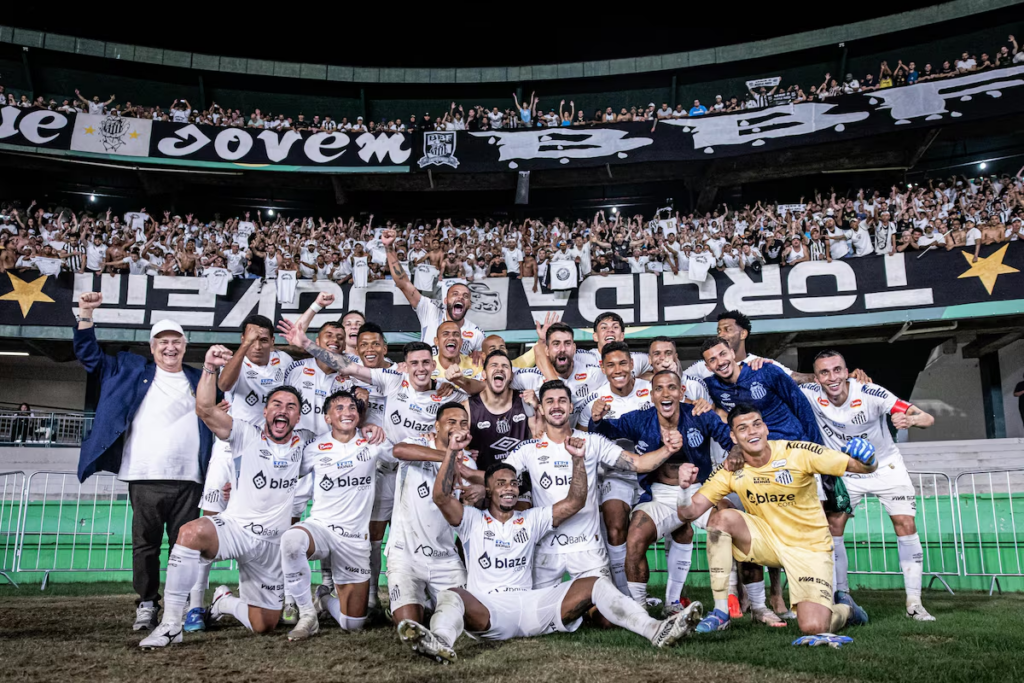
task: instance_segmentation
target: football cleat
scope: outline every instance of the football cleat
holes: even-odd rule
[[[154,602],[144,602],[137,607],[136,616],[133,626],[133,631],[148,630],[153,630],[159,623],[157,617],[159,611]]]
[[[751,613],[754,623],[759,623],[778,628],[784,628],[788,624],[771,609],[766,608],[764,609],[752,609]]]
[[[186,632],[197,632],[206,630],[206,620],[209,612],[203,607],[196,607],[188,610],[184,622],[183,630]]]
[[[222,598],[232,596],[232,592],[225,584],[217,587],[214,593],[207,618],[209,622],[217,623],[226,615],[221,610],[222,602]]]
[[[400,640],[411,647],[414,652],[443,664],[449,664],[456,661],[457,656],[453,648],[422,625],[412,620],[407,619],[400,622],[397,629]]]
[[[285,602],[279,621],[280,624],[289,625],[293,626],[297,624],[299,619],[299,613],[297,604],[292,600],[290,600]]]
[[[737,596],[733,594],[729,594],[728,599],[729,614],[730,618],[737,619],[742,618],[743,614],[744,613]]]
[[[318,634],[319,630],[319,622],[315,612],[300,616],[296,625],[288,634],[288,641],[294,641],[305,640]]]
[[[807,635],[797,639],[792,642],[792,646],[805,646],[816,647],[826,645],[839,650],[843,645],[853,642],[851,637],[825,633],[816,635]]]
[[[921,603],[912,603],[907,604],[906,611],[907,616],[917,621],[935,621],[935,617],[929,614]]]
[[[852,610],[848,621],[848,625],[853,626],[857,626],[867,624],[869,620],[868,616],[865,610],[855,603],[849,593],[841,592],[837,592],[835,598],[838,604],[847,605]]]
[[[701,619],[702,611],[702,605],[698,602],[694,602],[662,621],[656,633],[651,639],[651,643],[657,648],[662,648],[671,646],[694,631]]]
[[[173,625],[165,623],[161,623],[153,630],[154,631],[139,643],[140,648],[150,650],[166,647],[171,644],[180,644],[182,640],[183,627],[179,624]]]
[[[729,628],[730,622],[730,616],[722,611],[715,609],[700,621],[695,630],[698,633],[707,633],[719,631],[723,631]]]
[[[682,611],[691,604],[691,600],[685,597],[679,598],[681,599],[665,604],[663,611],[664,617],[669,617],[677,613]]]

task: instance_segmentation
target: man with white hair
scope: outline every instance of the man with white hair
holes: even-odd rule
[[[128,484],[133,515],[132,530],[133,586],[139,597],[133,630],[150,630],[158,624],[160,573],[160,552],[165,529],[172,548],[183,525],[198,517],[202,486],[211,455],[213,435],[197,416],[195,393],[202,371],[182,365],[187,344],[182,327],[172,320],[160,320],[153,325],[149,338],[153,361],[126,351],[113,356],[103,353],[94,330],[94,312],[102,303],[102,293],[86,292],[79,296],[78,324],[73,338],[74,353],[93,381],[100,384],[93,430],[82,443],[78,473],[80,482],[99,471],[111,472]],[[223,396],[218,390],[217,401]]]

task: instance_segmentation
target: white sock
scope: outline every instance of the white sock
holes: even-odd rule
[[[752,610],[767,610],[766,602],[765,586],[763,580],[748,584],[744,584],[744,588],[746,592]]]
[[[320,561],[321,581],[321,585],[322,585],[332,590],[334,589],[334,583],[330,559],[330,555]]]
[[[834,568],[835,578],[834,585],[836,591],[849,592],[848,573],[848,556],[843,536],[838,537],[834,536],[832,538],[834,545]]]
[[[382,560],[381,551],[382,541],[371,541],[370,568],[370,580],[368,606],[371,610],[378,605],[378,590],[381,571]]]
[[[910,535],[897,537],[899,560],[904,579],[908,603],[921,603],[923,565],[923,550],[918,533]]]
[[[181,625],[183,620],[183,613],[189,593],[196,582],[201,564],[201,556],[199,551],[176,544],[169,554],[165,581],[163,623]]]
[[[311,570],[307,556],[310,538],[304,529],[292,528],[285,531],[281,538],[280,549],[282,569],[284,574],[286,601],[290,599],[295,602],[301,615],[312,614],[314,610],[310,592],[311,578]]]
[[[647,584],[642,582],[627,582],[628,593],[634,602],[646,608],[647,600]]]
[[[602,615],[614,624],[643,636],[649,640],[657,634],[661,622],[650,617],[645,608],[621,593],[610,579],[603,577],[595,582],[592,591],[592,601]]]
[[[665,601],[666,605],[679,600],[691,566],[693,547],[692,542],[687,544],[677,543],[667,536],[666,543],[668,550],[667,556],[668,574],[666,596]]]
[[[719,611],[727,615],[731,614],[730,613],[727,599],[714,599],[714,609]]]
[[[460,595],[450,590],[445,590],[438,593],[436,608],[430,620],[430,630],[437,636],[443,639],[449,646],[453,646],[464,629],[465,605]],[[613,590],[621,596],[622,594],[617,591],[612,583]]]
[[[368,617],[355,618],[344,614],[341,611],[339,598],[335,597],[329,597],[326,601],[326,609],[344,631],[355,631],[362,630]]]
[[[629,595],[624,564],[625,565],[627,550],[626,543],[616,546],[608,544],[606,545],[609,555],[612,579],[618,589],[624,594]]]
[[[204,607],[206,590],[209,586],[209,580],[212,564],[207,562],[201,562],[199,568],[198,577],[189,594],[189,605],[190,609],[200,607]]]
[[[218,603],[221,612],[232,615],[244,626],[252,632],[252,627],[249,615],[249,605],[238,597],[232,596],[221,597]]]

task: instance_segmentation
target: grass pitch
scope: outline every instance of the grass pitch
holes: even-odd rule
[[[44,593],[33,586],[0,587],[0,670],[4,681],[203,681],[220,680],[286,683],[306,680],[391,682],[521,680],[529,683],[627,681],[642,683],[689,680],[723,683],[764,681],[815,682],[898,681],[902,683],[986,682],[1024,680],[1024,595],[1002,595],[926,593],[925,604],[938,621],[924,624],[904,617],[902,591],[859,591],[854,595],[870,614],[871,624],[846,631],[855,641],[842,649],[791,647],[797,628],[773,629],[752,624],[748,617],[734,622],[729,631],[709,636],[695,636],[668,651],[655,651],[640,637],[622,630],[600,630],[586,624],[576,633],[497,643],[478,643],[463,637],[457,645],[459,662],[444,667],[414,655],[399,643],[391,625],[381,621],[359,634],[346,634],[331,623],[322,623],[320,636],[303,643],[288,643],[283,628],[269,636],[254,636],[233,622],[206,633],[186,635],[185,643],[160,652],[141,652],[137,646],[142,636],[130,630],[135,608],[127,584],[51,584]],[[690,597],[711,603],[707,589],[693,589]]]

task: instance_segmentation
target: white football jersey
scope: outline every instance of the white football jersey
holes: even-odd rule
[[[648,354],[641,352],[630,352],[634,364],[633,375],[638,377],[643,374],[652,369]],[[591,349],[581,349],[576,351],[576,357],[581,360],[590,364],[601,365],[601,353],[595,348]]]
[[[819,384],[812,383],[800,385],[801,390],[812,406],[818,426],[828,448],[840,451],[850,438],[860,437],[874,445],[879,468],[902,461],[901,455],[893,440],[887,424],[886,415],[906,412],[911,404],[901,400],[884,388],[875,384],[863,384],[850,377],[848,381],[849,388],[847,400],[843,405],[837,406],[831,403]]]
[[[224,396],[231,405],[228,413],[234,418],[257,424],[264,420],[263,411],[270,391],[283,385],[286,371],[293,362],[290,356],[284,352],[273,350],[266,366],[259,366],[245,358],[235,384]]]
[[[281,536],[291,525],[294,498],[299,479],[307,473],[302,455],[304,446],[314,440],[314,434],[306,430],[296,428],[287,443],[278,444],[268,438],[262,427],[235,418],[229,440],[232,457],[239,462],[239,474],[223,516],[233,519],[260,540],[279,544]]]
[[[313,472],[313,504],[309,517],[321,523],[347,538],[369,546],[368,530],[375,493],[375,484],[377,459],[388,451],[384,447],[371,445],[359,433],[347,443],[336,441],[329,431],[307,446],[303,452],[303,469]]]
[[[415,310],[421,326],[421,341],[431,345],[433,355],[437,355],[438,351],[435,345],[437,329],[447,318],[445,302],[421,296],[420,301]],[[462,335],[463,341],[461,353],[465,355],[470,355],[475,351],[482,351],[482,345],[485,335],[481,329],[464,317],[462,323]]]
[[[684,372],[684,376],[688,378],[699,379],[705,379],[711,377],[713,373],[708,369],[706,363],[702,360],[698,360],[688,367]],[[785,372],[787,376],[791,376],[793,371],[777,361],[770,359],[766,360]],[[762,357],[749,353],[741,362],[749,364],[754,360]]]
[[[433,488],[441,463],[421,461],[400,461],[395,490],[395,498],[388,541],[385,553],[390,558],[392,552],[402,553],[418,562],[449,563],[461,566],[461,560],[456,550],[453,530],[432,500]],[[402,440],[407,443],[434,448],[434,434],[421,434],[415,437]],[[475,462],[465,453],[461,460],[466,466],[475,469]]]
[[[603,436],[573,430],[572,436],[585,439],[586,445],[585,463],[588,487],[586,504],[582,510],[566,521],[556,530],[547,533],[541,540],[540,552],[548,554],[566,553],[584,550],[597,550],[604,547],[597,494],[599,465],[613,467],[624,450]],[[532,486],[533,503],[538,507],[551,506],[567,497],[572,478],[572,460],[563,443],[551,443],[544,435],[541,439],[522,441],[503,462],[514,467],[518,473],[529,471]]]
[[[574,358],[573,368],[568,378],[558,378],[569,387],[573,407],[573,412],[570,422],[570,426],[575,426],[584,407],[590,404],[596,397],[596,389],[608,380],[599,366],[588,364],[578,358]],[[519,391],[532,390],[538,393],[538,401],[540,388],[546,381],[542,372],[536,368],[514,368],[512,383],[512,388]]]
[[[339,380],[337,372],[324,373],[312,357],[290,364],[285,373],[285,383],[296,388],[302,396],[301,414],[299,427],[317,434],[326,432],[328,427],[323,417],[323,405],[326,398],[341,388],[344,380]]]
[[[522,511],[515,511],[509,520],[503,523],[492,516],[489,511],[466,506],[463,510],[462,522],[456,529],[463,542],[468,576],[467,589],[476,595],[505,592],[525,592],[533,589],[533,559],[537,542],[552,529],[552,507],[535,507]]]
[[[443,403],[452,402],[460,403],[467,399],[468,395],[457,389],[447,397],[438,396],[435,388],[424,392],[418,392],[413,389],[408,374],[402,373],[389,369],[373,369],[371,372],[373,384],[381,394],[387,397],[384,412],[383,426],[388,440],[397,443],[409,438],[434,431],[437,411]]]
[[[652,405],[650,398],[651,383],[641,379],[635,379],[633,389],[627,396],[621,396],[613,391],[611,385],[607,382],[596,390],[596,398],[583,407],[578,424],[582,428],[589,427],[592,407],[596,401],[603,401],[609,404],[609,409],[604,418],[617,419],[626,413],[644,409]],[[629,472],[614,468],[602,468],[601,473],[604,478],[615,478],[630,482],[636,482],[637,476],[635,472]],[[634,451],[634,444],[628,439],[620,439],[615,442],[624,450]]]

